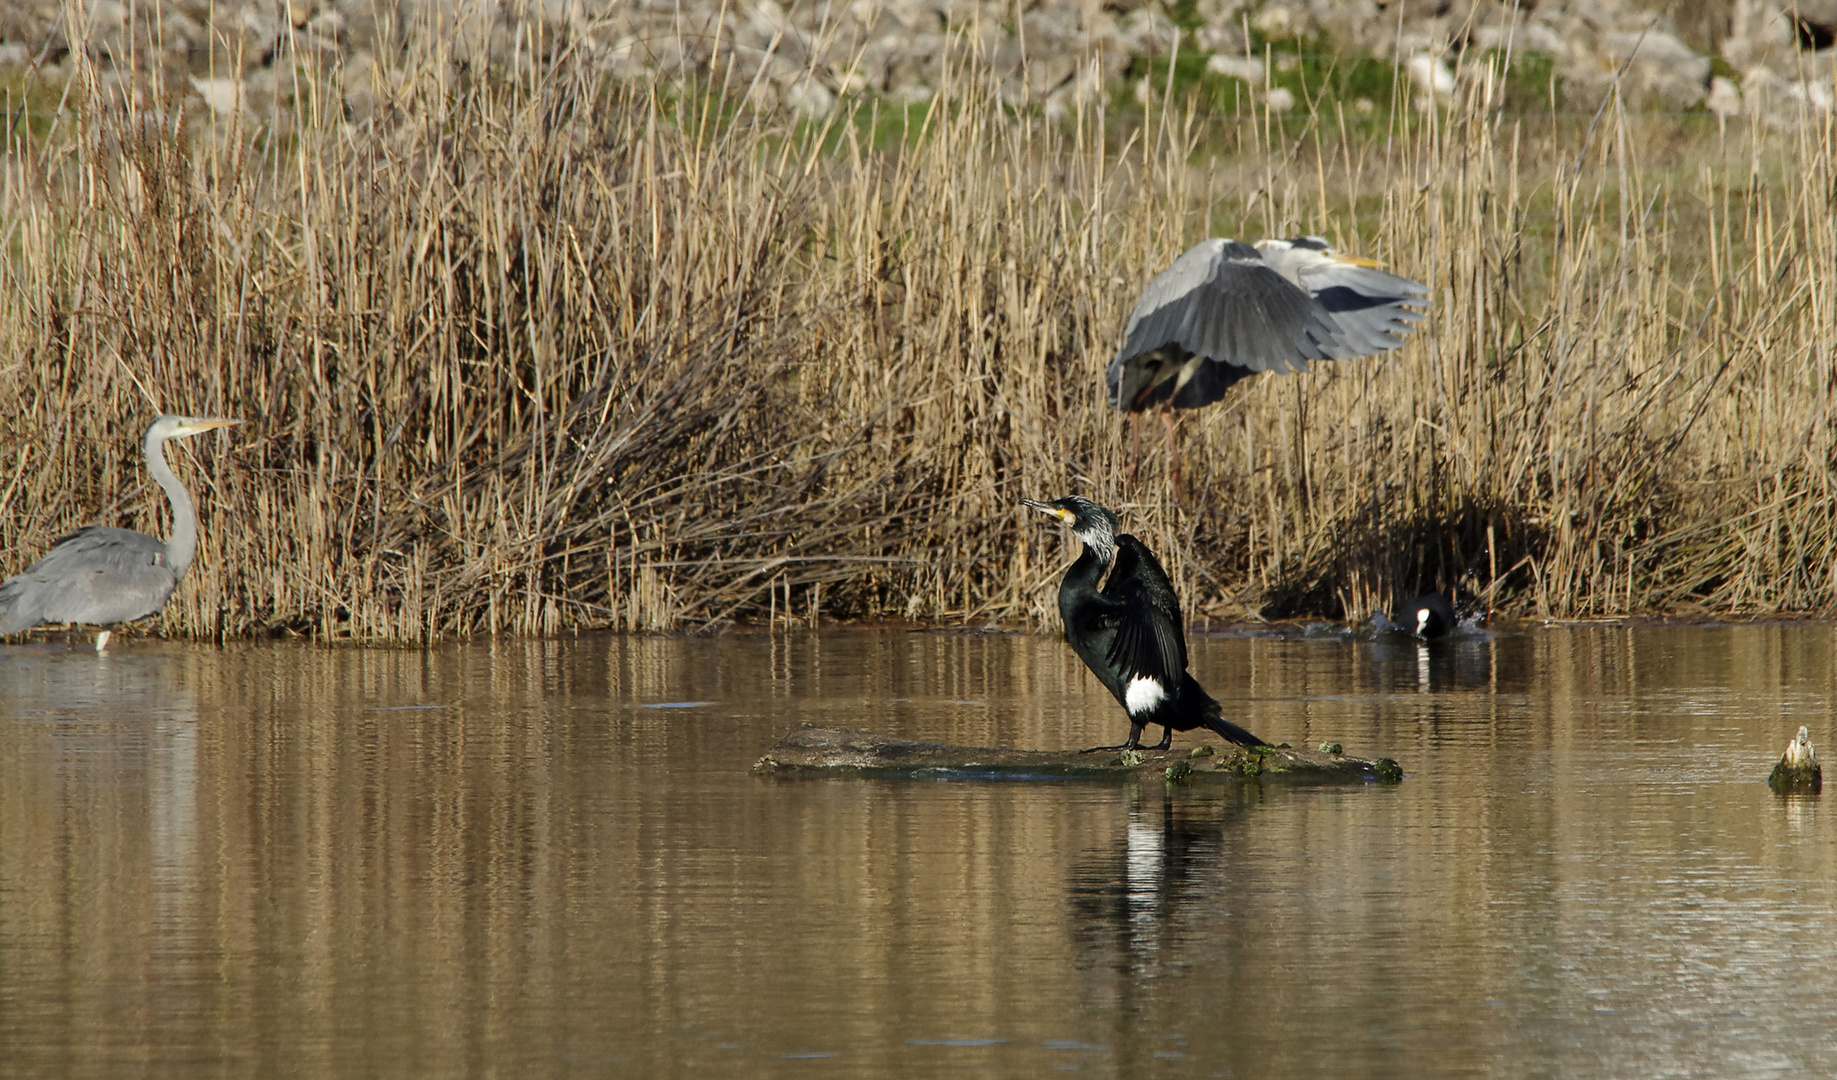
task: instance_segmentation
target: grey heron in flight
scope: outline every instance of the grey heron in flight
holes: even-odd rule
[[[1308,236],[1285,240],[1263,240],[1254,245],[1213,237],[1194,246],[1148,284],[1127,322],[1124,343],[1105,372],[1110,406],[1131,414],[1131,476],[1140,464],[1140,413],[1163,405],[1172,483],[1177,492],[1181,480],[1171,410],[1194,408],[1218,401],[1232,384],[1260,372],[1306,372],[1310,361],[1368,356],[1398,347],[1424,317],[1429,289],[1421,283],[1385,272],[1377,262],[1338,253],[1321,237]]]
[[[198,536],[194,502],[167,462],[163,445],[170,439],[185,438],[242,421],[163,415],[156,418],[145,435],[144,450],[148,470],[166,493],[173,511],[173,534],[165,542],[132,530],[93,525],[64,537],[27,570],[0,583],[0,634],[19,633],[46,621],[104,626],[95,641],[98,653],[106,649],[112,624],[140,619],[160,611],[194,558]]]

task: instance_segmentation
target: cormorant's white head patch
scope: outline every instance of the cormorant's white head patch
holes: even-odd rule
[[[1114,513],[1086,498],[1074,495],[1048,503],[1022,499],[1023,503],[1071,525],[1075,536],[1098,556],[1101,562],[1108,564],[1115,555],[1115,539],[1118,534],[1120,523]]]

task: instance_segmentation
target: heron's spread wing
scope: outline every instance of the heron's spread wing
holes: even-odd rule
[[[1408,305],[1427,307],[1428,288],[1422,284],[1373,267],[1332,261],[1304,268],[1299,275],[1302,284],[1332,317],[1341,331],[1329,350],[1336,360],[1371,355],[1401,346],[1403,340],[1424,319],[1424,313]]]
[[[1155,556],[1131,534],[1117,536],[1117,555],[1103,593],[1122,606],[1107,659],[1124,686],[1136,677],[1151,677],[1170,693],[1178,686],[1188,663],[1178,602],[1171,584]]]
[[[90,527],[59,540],[47,554],[22,573],[0,583],[0,633],[18,632],[41,622],[73,622],[105,624],[140,618],[157,611],[174,589],[177,578],[165,563],[165,544],[135,531],[109,527]]]
[[[1308,361],[1366,356],[1398,347],[1424,316],[1414,306],[1427,306],[1427,287],[1375,268],[1334,261],[1304,269],[1298,285],[1276,271],[1256,248],[1233,241],[1210,239],[1187,251],[1146,287],[1125,328],[1125,341],[1105,373],[1110,402],[1119,409],[1139,409],[1164,399],[1184,408],[1216,400],[1231,383],[1262,370],[1283,373],[1308,370]],[[1209,362],[1193,366],[1195,356]]]
[[[1190,249],[1146,288],[1125,329],[1125,341],[1111,367],[1115,369],[1133,359],[1175,345],[1189,354],[1255,371],[1306,371],[1307,361],[1333,357],[1326,345],[1335,341],[1340,331],[1332,316],[1303,290],[1270,268],[1254,247],[1214,238]]]

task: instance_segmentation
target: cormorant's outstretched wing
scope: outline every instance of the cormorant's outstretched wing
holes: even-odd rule
[[[1154,679],[1163,695],[1171,697],[1180,685],[1188,662],[1178,601],[1167,575],[1153,554],[1133,535],[1123,534],[1116,537],[1117,553],[1102,594],[1122,605],[1107,659],[1125,688],[1136,678]]]

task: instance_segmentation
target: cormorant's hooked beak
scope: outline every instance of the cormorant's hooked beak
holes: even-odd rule
[[[1381,262],[1361,257],[1342,254],[1336,252],[1331,256],[1335,261],[1345,264],[1370,268],[1381,269],[1386,265]]]
[[[1072,523],[1075,519],[1075,515],[1068,510],[1042,502],[1028,499],[1021,499],[1023,505],[1029,506],[1065,523]]]

